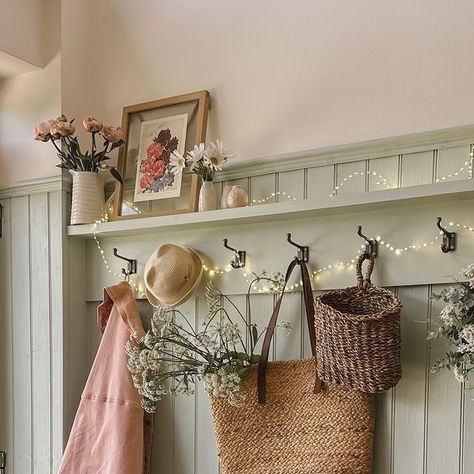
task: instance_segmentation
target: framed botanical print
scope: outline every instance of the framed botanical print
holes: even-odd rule
[[[118,170],[122,176],[123,184],[117,182],[115,189],[113,219],[125,219],[191,212],[196,210],[199,188],[198,176],[173,166],[172,153],[176,151],[183,155],[197,144],[205,141],[209,103],[209,94],[207,90],[130,106],[123,108],[122,128],[124,133],[125,145],[119,152]]]

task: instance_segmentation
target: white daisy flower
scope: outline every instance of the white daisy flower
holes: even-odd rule
[[[205,145],[204,143],[200,143],[199,145],[195,145],[193,149],[189,152],[188,153],[187,157],[191,164],[190,165],[190,169],[192,172],[195,167],[196,167],[198,163],[203,161],[205,157],[206,152]]]
[[[174,174],[176,175],[182,172],[186,165],[186,161],[184,157],[176,151],[174,151],[170,158],[170,163],[172,167],[171,169]]]
[[[211,143],[209,147],[206,151],[206,163],[211,167],[216,170],[221,170],[224,163],[229,159],[233,158],[235,155],[231,150],[227,148],[221,140],[216,140],[216,142]]]

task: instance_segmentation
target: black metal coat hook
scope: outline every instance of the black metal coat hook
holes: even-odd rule
[[[231,266],[235,269],[242,268],[245,266],[246,262],[246,251],[239,250],[229,246],[228,244],[228,240],[226,237],[224,240],[223,238],[223,243],[224,247],[234,252],[234,257],[231,261]]]
[[[126,271],[123,267],[122,270],[123,275],[128,276],[132,275],[137,273],[137,260],[135,259],[130,259],[120,255],[117,252],[117,248],[113,248],[113,254],[118,258],[127,261],[127,269]]]
[[[309,260],[309,246],[303,246],[298,244],[291,239],[291,233],[287,233],[287,241],[292,245],[298,248],[298,252],[297,255],[298,259],[302,261],[307,263]]]
[[[361,238],[365,240],[366,245],[365,250],[365,254],[369,256],[376,257],[377,257],[378,253],[378,241],[375,239],[366,237],[362,232],[362,226],[358,225],[356,229],[357,233]]]
[[[441,226],[442,217],[437,217],[437,226],[441,231],[443,235],[443,241],[442,239],[441,249],[443,253],[447,253],[456,250],[456,232],[450,232],[445,228]]]

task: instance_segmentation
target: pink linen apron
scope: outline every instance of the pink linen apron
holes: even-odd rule
[[[104,302],[98,307],[97,316],[98,324],[103,336],[89,376],[85,386],[58,474],[140,474],[148,472],[152,437],[152,417],[145,415],[140,403],[140,397],[133,384],[132,378],[127,366],[127,358],[124,347],[133,332],[143,337],[144,331],[131,289],[127,281],[104,289]]]

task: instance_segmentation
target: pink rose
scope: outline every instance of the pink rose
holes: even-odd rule
[[[140,187],[143,189],[147,189],[151,187],[153,185],[154,181],[153,177],[152,176],[148,174],[144,174],[140,179]]]
[[[85,129],[89,132],[93,133],[102,131],[103,126],[104,125],[93,117],[85,117],[83,121],[83,125]]]
[[[50,120],[39,123],[34,129],[34,139],[40,141],[47,141],[49,137],[51,125],[56,121],[51,119]]]
[[[50,133],[56,138],[68,136],[72,135],[75,131],[75,128],[73,124],[67,121],[59,120],[58,118],[58,120],[52,122],[50,129]]]
[[[140,163],[140,173],[142,173],[140,180],[140,185],[142,189],[147,189],[153,185],[155,181],[162,177],[165,173],[166,167],[164,161],[160,159],[158,160],[152,158],[148,158]]]
[[[121,128],[122,127],[116,127],[103,125],[101,132],[104,138],[110,142],[115,143],[116,143],[123,139],[123,132]]]
[[[152,144],[148,146],[147,151],[147,156],[149,159],[154,158],[160,158],[161,154],[162,154],[163,150],[162,144],[158,142],[153,142]]]
[[[155,179],[161,178],[165,172],[165,164],[163,160],[147,159],[141,163],[140,168],[140,172],[144,174],[149,174]]]

